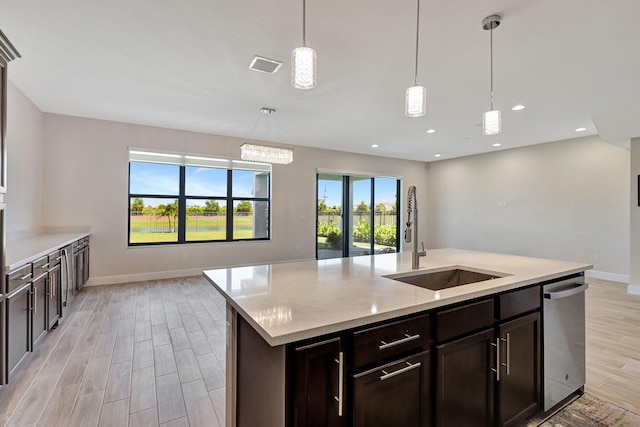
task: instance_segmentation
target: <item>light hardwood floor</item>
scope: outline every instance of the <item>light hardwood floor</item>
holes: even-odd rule
[[[586,294],[586,340],[587,382],[585,390],[603,399],[640,415],[640,296],[626,294],[627,284],[593,279],[588,279],[589,287]]]
[[[79,426],[211,426],[224,425],[225,345],[225,302],[209,283],[199,277],[185,279],[142,282],[141,283],[84,288],[74,300],[72,312],[59,327],[48,335],[39,350],[32,354],[9,385],[0,392],[0,424],[10,425]]]
[[[0,391],[0,424],[8,425],[79,426],[209,426],[224,425],[225,337],[224,300],[202,277],[84,288],[76,297],[72,310],[61,326],[47,335],[38,350],[32,354],[7,387]],[[590,287],[587,293],[587,391],[626,409],[640,414],[640,296],[626,295],[626,284],[589,279]]]

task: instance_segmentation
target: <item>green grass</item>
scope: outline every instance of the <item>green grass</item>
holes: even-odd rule
[[[130,243],[172,243],[178,241],[177,232],[161,231],[164,230],[169,230],[169,222],[166,217],[157,219],[153,218],[150,220],[148,216],[131,216],[131,222]],[[187,229],[197,227],[197,231],[186,231],[186,241],[201,241],[218,240],[222,241],[226,240],[226,216],[208,217],[198,217],[188,216],[186,225]],[[237,228],[234,232],[233,239],[249,239],[253,238],[253,216],[234,216],[234,227]],[[160,231],[138,231],[149,227],[151,222],[153,229]]]

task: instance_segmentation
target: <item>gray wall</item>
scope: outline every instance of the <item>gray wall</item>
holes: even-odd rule
[[[629,268],[629,151],[604,143],[596,136],[581,138],[431,163],[428,180],[430,233],[428,237],[430,247],[451,247],[508,253],[592,263],[597,272],[607,273],[604,278],[628,280]]]
[[[243,139],[51,114],[44,114],[44,205],[46,227],[91,226],[91,284],[120,282],[148,278],[200,274],[203,268],[230,266],[315,258],[316,172],[317,168],[402,176],[405,188],[416,184],[421,200],[426,200],[426,163],[301,147],[295,147],[293,164],[287,165],[274,165],[272,179],[272,241],[201,244],[127,248],[128,169],[128,147],[175,151],[189,154],[238,159]]]

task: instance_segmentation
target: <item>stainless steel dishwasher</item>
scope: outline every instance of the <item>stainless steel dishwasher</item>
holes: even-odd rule
[[[586,377],[585,372],[585,292],[588,287],[583,276],[573,278],[547,284],[543,286],[544,301],[543,305],[544,353],[544,411],[548,410],[576,391],[584,386]]]

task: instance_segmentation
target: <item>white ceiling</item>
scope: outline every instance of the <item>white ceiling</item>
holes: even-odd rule
[[[318,58],[318,86],[311,90],[297,90],[290,86],[290,52],[302,42],[302,0],[0,0],[0,27],[23,56],[10,64],[10,79],[44,112],[64,114],[394,157],[430,161],[440,152],[442,159],[496,150],[492,145],[497,142],[505,149],[599,133],[603,139],[613,142],[640,135],[640,0],[421,0],[419,82],[427,87],[428,113],[422,118],[404,117],[404,91],[413,84],[416,0],[307,0],[307,45],[316,49]],[[503,113],[503,134],[483,137],[480,125],[482,114],[489,106],[489,33],[481,29],[482,18],[495,12],[503,15],[502,24],[494,33],[495,107]],[[274,76],[252,71],[247,67],[255,54],[285,62]],[[269,117],[257,113],[261,107],[276,108],[278,113]],[[527,105],[521,112],[510,110],[516,104]],[[575,133],[577,127],[587,127],[587,132]]]

